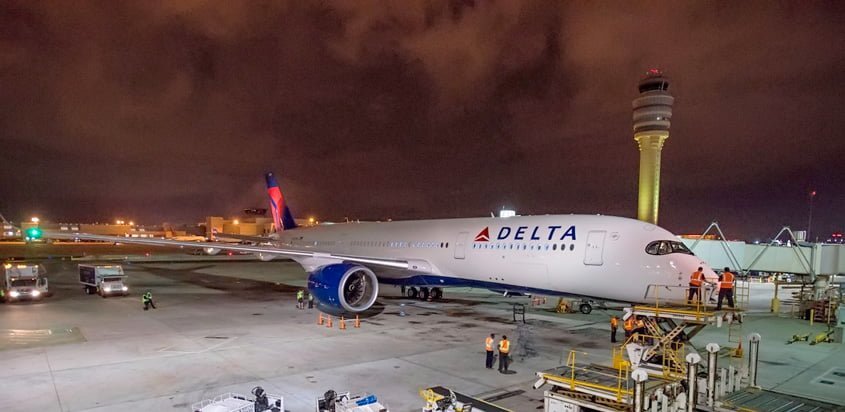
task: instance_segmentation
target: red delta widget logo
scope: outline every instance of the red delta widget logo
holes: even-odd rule
[[[561,241],[567,238],[572,240],[576,240],[576,227],[573,225],[564,230],[562,225],[551,225],[547,226],[535,226],[532,228],[528,226],[521,226],[514,228],[505,226],[500,228],[495,240],[545,240],[549,241],[556,240]],[[474,242],[490,242],[490,236],[489,227],[486,227],[478,233],[475,238]]]

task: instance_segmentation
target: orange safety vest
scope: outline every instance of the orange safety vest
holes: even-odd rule
[[[510,344],[508,340],[503,340],[499,342],[499,351],[502,353],[507,354],[509,351],[509,346]]]
[[[616,329],[618,326],[618,318],[614,317],[612,317],[610,321],[611,328]]]
[[[487,337],[485,341],[485,347],[486,351],[493,351],[493,345],[494,341],[493,338],[489,337]]]
[[[634,320],[633,315],[626,320],[625,319],[624,324],[623,326],[625,331],[630,331],[634,329]]]
[[[702,284],[703,273],[698,271],[696,271],[691,274],[690,281],[690,286],[700,287]]]
[[[732,289],[734,281],[734,275],[730,272],[728,271],[723,273],[722,279],[720,282],[720,288],[723,289]]]

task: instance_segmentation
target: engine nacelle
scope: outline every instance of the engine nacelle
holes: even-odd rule
[[[308,278],[308,290],[321,306],[327,309],[334,309],[334,311],[356,313],[365,311],[373,305],[378,295],[378,280],[373,271],[366,267],[356,264],[341,263],[324,266],[311,273]]]
[[[275,255],[266,253],[256,253],[254,254],[260,261],[267,262],[273,260],[275,257]]]
[[[217,255],[221,250],[220,248],[206,247],[202,250],[208,255]]]

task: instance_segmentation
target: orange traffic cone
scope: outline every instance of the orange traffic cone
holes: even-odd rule
[[[328,328],[332,328],[332,318],[329,314],[329,316],[327,316],[327,326]]]
[[[360,328],[360,320],[358,315],[356,315],[354,326],[356,328]]]
[[[739,342],[739,344],[735,351],[733,355],[733,357],[738,358],[742,358],[743,356],[742,342]]]
[[[323,325],[324,321],[323,315],[324,314],[320,313],[318,315],[317,325]]]
[[[345,324],[345,320],[343,316],[341,316],[340,319],[339,329],[341,330],[345,330],[346,328]]]

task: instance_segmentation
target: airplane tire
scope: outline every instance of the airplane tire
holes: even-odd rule
[[[421,288],[420,289],[420,299],[423,300],[428,300],[429,296],[430,296],[430,292],[429,288],[425,287]]]
[[[582,303],[579,307],[579,311],[583,314],[590,314],[592,310],[592,306],[588,303]]]
[[[411,287],[407,289],[406,294],[408,298],[412,298],[413,299],[417,297],[418,295],[418,291],[415,287]]]
[[[432,295],[432,299],[437,300],[441,299],[443,296],[443,290],[440,288],[432,288],[431,293]]]

